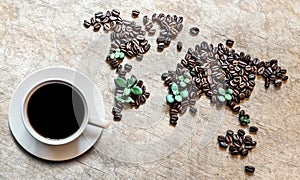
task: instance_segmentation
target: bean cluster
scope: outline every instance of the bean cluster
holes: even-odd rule
[[[251,139],[253,138],[249,135],[245,135],[245,131],[243,129],[239,129],[236,134],[231,130],[227,130],[226,134],[225,136],[221,135],[218,136],[218,139],[219,147],[227,149],[228,148],[231,155],[240,155],[243,157],[247,156],[249,151],[253,149],[252,148],[256,146],[257,142]]]
[[[158,45],[157,46],[158,51],[162,51],[165,48],[169,46],[171,42],[171,40],[175,39],[182,29],[183,27],[182,21],[183,23],[183,17],[180,16],[167,14],[161,13],[160,14],[154,13],[151,18],[147,16],[147,15],[143,17],[143,22],[145,26],[146,31],[148,31],[149,35],[154,35],[156,31],[157,30],[153,28],[153,24],[156,23],[160,26],[160,33],[156,40]]]
[[[126,74],[131,71],[132,67],[131,65],[127,64],[126,63],[123,70],[122,65],[119,65],[117,70],[118,78],[115,79],[116,86],[115,93],[115,99],[116,97],[115,105],[112,110],[112,114],[114,115],[114,120],[119,122],[122,118],[122,116],[121,112],[126,104],[129,104],[131,108],[135,107],[136,108],[145,103],[148,98],[149,98],[150,94],[149,92],[146,92],[146,86],[144,85],[142,80],[138,80],[133,74],[129,79],[126,79]]]
[[[251,59],[251,56],[242,52],[238,53],[232,48],[234,41],[228,39],[225,46],[221,43],[215,46],[204,41],[196,45],[195,49],[189,48],[185,56],[181,61],[182,66],[188,70],[196,87],[192,88],[198,96],[195,97],[200,98],[203,93],[211,99],[211,103],[216,105],[218,107],[226,105],[234,112],[238,113],[242,108],[238,105],[245,99],[249,98],[255,86],[256,75],[262,75],[265,79],[266,82],[274,82],[275,87],[280,87],[283,81],[287,80],[289,76],[285,76],[287,70],[277,65],[278,60],[262,61],[256,58]],[[246,125],[250,123],[250,118],[248,114],[246,117],[239,118],[242,125]],[[166,80],[170,82],[170,79],[163,79],[166,85]],[[170,123],[174,125],[175,123],[171,123],[171,118]],[[172,121],[174,122],[174,117]]]
[[[83,22],[84,27],[88,28],[93,25],[93,29],[96,33],[97,32],[101,29],[102,26],[105,31],[108,31],[118,23],[122,22],[122,18],[120,16],[120,11],[116,9],[111,10],[113,11],[108,11],[105,13],[101,11],[95,13],[94,17],[91,17],[90,21],[86,20],[84,20],[84,24]]]

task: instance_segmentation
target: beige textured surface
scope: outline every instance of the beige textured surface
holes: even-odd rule
[[[152,0],[141,3],[137,1],[37,1],[26,1],[0,0],[0,77],[0,179],[105,179],[123,178],[140,179],[254,179],[299,179],[300,145],[299,141],[300,115],[300,60],[299,53],[300,29],[300,1],[269,0],[261,1],[240,0],[224,1],[220,0],[208,1],[167,1]],[[155,37],[148,38],[153,46],[142,62],[128,61],[134,66],[132,72],[145,82],[152,96],[140,110],[124,111],[122,122],[113,122],[110,128],[105,130],[94,148],[83,155],[71,161],[55,163],[46,162],[30,156],[17,145],[8,127],[8,109],[11,96],[18,83],[30,73],[48,66],[65,66],[74,68],[88,75],[97,85],[105,100],[107,119],[112,120],[111,109],[113,102],[112,91],[114,87],[112,83],[115,75],[103,61],[108,49],[109,33],[95,33],[82,27],[83,20],[89,18],[98,10],[110,10],[115,7],[119,8],[124,19],[130,19],[131,10],[135,8],[141,10],[141,17],[136,21],[141,22],[142,15],[150,15],[155,12],[162,12],[184,16],[184,29],[170,47],[158,54],[155,49]],[[288,69],[289,80],[278,90],[271,88],[265,91],[262,81],[258,79],[251,98],[242,105],[252,117],[252,124],[259,126],[259,132],[253,138],[258,141],[258,145],[245,159],[231,158],[229,154],[219,149],[215,139],[218,134],[224,134],[227,129],[239,129],[237,117],[227,110],[217,111],[209,105],[209,101],[205,97],[197,102],[198,112],[194,117],[188,114],[184,115],[176,128],[168,127],[168,119],[163,98],[167,92],[160,80],[160,74],[175,68],[175,63],[181,59],[188,47],[192,47],[203,40],[216,44],[224,41],[228,38],[235,39],[234,49],[246,52],[263,60],[278,59],[280,65]],[[246,176],[242,168],[248,164],[255,166],[257,170],[253,176]],[[197,37],[191,37],[188,33],[190,26],[200,26],[201,32]],[[177,53],[175,46],[178,39],[183,40],[184,48],[182,53]],[[138,149],[137,154],[132,154],[132,149]]]

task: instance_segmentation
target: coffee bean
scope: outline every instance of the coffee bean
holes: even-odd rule
[[[156,29],[151,29],[148,31],[149,35],[154,35],[156,33]]]
[[[120,113],[115,113],[114,117],[114,121],[120,121],[122,118],[122,114]]]
[[[175,120],[171,120],[169,121],[170,125],[175,126],[177,125],[177,121]]]
[[[85,28],[89,28],[91,25],[91,23],[86,20],[85,19],[83,24]]]
[[[282,81],[280,80],[275,80],[274,84],[276,88],[277,87],[280,87],[282,85]]]
[[[285,74],[287,73],[287,70],[282,68],[280,72],[280,73]]]
[[[288,76],[284,76],[282,79],[282,81],[284,81],[288,80]]]
[[[143,55],[139,53],[136,55],[136,60],[141,61],[143,59]]]
[[[227,40],[226,41],[226,45],[227,47],[232,48],[232,47],[234,43],[234,41],[229,39]]]
[[[229,152],[232,152],[236,150],[237,148],[234,146],[230,145],[229,148]]]
[[[252,142],[252,137],[250,135],[246,135],[244,138],[244,141],[247,142]]]
[[[244,145],[247,146],[252,146],[252,142],[246,141],[244,141]]]
[[[252,146],[245,146],[243,147],[247,150],[252,150]]]
[[[164,49],[165,45],[162,41],[161,43],[158,44],[157,49],[161,50]]]
[[[254,173],[255,169],[253,166],[245,166],[245,172],[250,173]]]
[[[200,31],[201,30],[197,27],[194,27],[190,28],[190,33],[193,35],[197,35]]]
[[[219,142],[219,147],[223,148],[227,148],[229,146],[225,143],[227,142]]]
[[[143,18],[143,24],[146,25],[146,23],[150,21],[150,19],[146,14]]]
[[[225,139],[226,144],[227,143],[231,143],[232,141],[232,137],[230,136],[226,136]]]
[[[245,131],[243,129],[239,129],[237,132],[238,136],[243,137],[245,135]]]
[[[270,84],[270,81],[267,77],[265,80],[265,88],[269,88]]]
[[[165,46],[169,46],[171,42],[171,39],[168,37],[167,37],[164,42]]]
[[[248,149],[243,149],[240,153],[241,156],[243,157],[248,155]]]
[[[219,135],[218,138],[218,142],[225,142],[225,136],[221,135]]]
[[[125,63],[124,69],[126,72],[130,72],[132,68],[132,65],[126,64]]]
[[[101,26],[101,24],[97,22],[97,23],[94,24],[93,32],[94,30],[94,32],[98,32],[100,30]]]
[[[235,133],[231,130],[227,130],[226,135],[229,136],[233,136],[234,134]]]
[[[153,26],[153,24],[150,20],[147,24],[146,22],[145,28],[148,32]]]
[[[139,17],[137,16],[141,13],[137,10],[132,10],[132,15],[134,18]]]
[[[180,51],[182,50],[182,42],[180,41],[178,41],[177,46],[177,50]]]
[[[235,151],[231,151],[231,155],[238,155],[239,153],[239,151],[237,150],[233,150]]]
[[[239,142],[239,136],[238,138],[237,134],[234,134],[232,137],[233,142]]]
[[[190,107],[189,111],[192,113],[196,113],[197,112],[197,108],[193,107]]]
[[[258,130],[259,129],[255,126],[250,126],[249,131],[252,132],[257,132]]]
[[[256,141],[252,141],[251,144],[252,146],[256,146],[257,142]]]
[[[240,108],[240,106],[238,105],[236,105],[232,108],[233,112],[239,112]]]
[[[111,28],[109,23],[105,23],[103,26],[103,27],[105,31],[109,31],[110,29]]]

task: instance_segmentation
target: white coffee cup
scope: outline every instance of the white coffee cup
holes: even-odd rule
[[[89,106],[85,98],[84,92],[79,89],[75,82],[71,82],[65,79],[53,78],[49,79],[46,79],[34,85],[27,93],[23,100],[21,116],[22,116],[22,120],[24,125],[26,129],[34,138],[43,143],[51,145],[61,145],[66,144],[74,140],[80,136],[83,132],[88,124],[103,128],[107,128],[109,126],[109,122],[105,120],[98,117],[93,117],[89,112]],[[29,101],[33,94],[42,87],[43,87],[50,84],[54,84],[54,83],[68,86],[72,88],[80,97],[82,101],[84,109],[84,116],[82,120],[80,121],[79,128],[70,135],[66,137],[58,139],[49,138],[42,135],[33,127],[28,116],[28,112],[27,110]]]

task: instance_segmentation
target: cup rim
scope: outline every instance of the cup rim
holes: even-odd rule
[[[50,145],[61,145],[66,144],[74,140],[80,136],[82,134],[88,123],[89,110],[88,109],[87,103],[85,97],[83,93],[78,87],[75,82],[71,82],[68,80],[61,78],[47,78],[37,83],[30,88],[23,99],[22,106],[22,110],[21,115],[23,123],[26,129],[33,137],[34,138],[43,143]],[[40,134],[34,129],[30,123],[27,113],[27,109],[29,100],[30,98],[33,94],[35,92],[40,88],[46,85],[53,83],[59,83],[70,86],[73,89],[78,93],[82,100],[84,105],[84,118],[79,128],[79,129],[69,136],[61,139],[53,139],[45,137]]]

